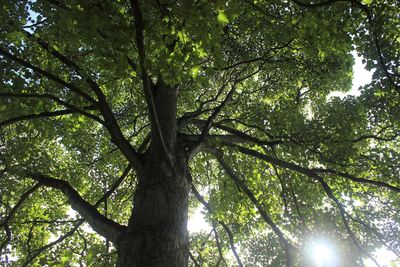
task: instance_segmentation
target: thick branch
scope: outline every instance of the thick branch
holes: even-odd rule
[[[46,250],[52,247],[57,244],[62,242],[67,238],[73,235],[85,221],[84,219],[80,219],[72,229],[54,241],[36,250],[34,254],[29,257],[25,262],[23,266],[27,266],[38,256]],[[132,167],[128,166],[123,173],[114,183],[109,190],[107,190],[99,200],[95,203],[94,207],[96,208],[108,198],[118,187],[126,177],[129,172],[130,168]]]
[[[107,218],[98,212],[96,208],[83,199],[75,189],[67,182],[62,180],[49,177],[41,174],[35,173],[29,173],[28,176],[37,181],[41,184],[60,190],[68,199],[70,203],[72,208],[78,212],[89,224],[96,232],[115,243],[120,235],[124,231],[125,227]]]
[[[146,68],[145,63],[146,56],[144,44],[144,28],[142,15],[139,4],[138,0],[131,0],[131,5],[134,17],[134,22],[136,37],[136,42],[138,50],[139,58],[139,66],[140,68],[146,102],[149,109],[150,120],[152,123],[157,136],[163,148],[164,152],[172,165],[172,159],[166,144],[166,140],[164,138],[158,117],[153,94],[151,82]]]

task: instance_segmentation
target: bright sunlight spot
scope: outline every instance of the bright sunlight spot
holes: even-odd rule
[[[338,266],[337,263],[337,257],[334,246],[329,243],[328,241],[324,240],[316,240],[311,242],[309,249],[308,255],[314,266],[321,267],[331,267]]]
[[[202,208],[200,207],[196,209],[193,215],[189,217],[188,224],[188,231],[191,233],[197,233],[203,231],[207,231],[205,232],[211,231],[211,226],[205,221],[204,216],[204,212]]]

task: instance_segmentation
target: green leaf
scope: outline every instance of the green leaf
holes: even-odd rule
[[[219,10],[218,13],[218,17],[217,15],[218,20],[220,23],[225,24],[229,23],[229,19],[227,17],[224,12],[224,10]]]

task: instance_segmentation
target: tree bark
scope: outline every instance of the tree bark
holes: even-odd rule
[[[143,172],[139,178],[134,200],[134,206],[126,233],[122,236],[117,244],[118,258],[117,267],[188,267],[189,247],[189,242],[187,228],[188,201],[191,184],[189,178],[187,156],[186,151],[177,140],[176,127],[176,90],[161,84],[154,88],[155,102],[157,109],[157,114],[160,124],[162,135],[168,151],[162,147],[158,134],[152,134],[152,141],[147,153]]]

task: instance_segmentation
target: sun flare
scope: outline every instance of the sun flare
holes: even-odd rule
[[[335,263],[336,259],[334,246],[328,243],[330,242],[319,240],[318,240],[311,243],[309,255],[311,260],[315,265],[315,266],[322,267],[331,267],[336,266]]]

